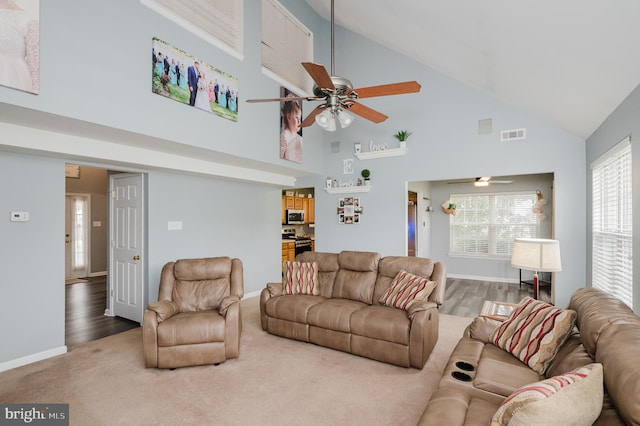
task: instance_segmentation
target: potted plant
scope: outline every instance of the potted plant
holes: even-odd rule
[[[455,214],[456,210],[456,204],[450,202],[450,200],[446,200],[442,205],[443,212],[450,215],[453,214]]]
[[[400,141],[400,148],[405,148],[406,146],[406,141],[412,133],[406,130],[402,130],[393,135],[395,136],[394,137]]]
[[[364,179],[365,186],[366,185],[370,185],[370,170],[368,169],[364,169],[361,171],[361,175]]]

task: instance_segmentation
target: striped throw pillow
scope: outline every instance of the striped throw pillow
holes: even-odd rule
[[[438,284],[434,281],[430,281],[426,278],[414,275],[402,270],[396,276],[387,290],[380,299],[379,302],[383,305],[407,310],[416,301],[426,300]]]
[[[530,297],[526,297],[518,305],[511,314],[491,335],[491,340],[494,345],[508,352],[519,359],[539,374],[543,375],[560,347],[568,337],[572,330],[576,319],[576,311],[558,308],[544,302],[536,300]]]
[[[593,363],[564,374],[523,386],[506,398],[493,416],[491,426],[516,425],[592,425],[601,413],[603,402],[603,373],[602,364]]]
[[[285,261],[283,263],[284,269],[283,294],[287,295],[300,294],[319,295],[318,282],[318,269],[317,262],[307,262]]]

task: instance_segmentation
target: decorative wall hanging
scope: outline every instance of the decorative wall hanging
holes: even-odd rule
[[[534,204],[532,208],[532,212],[536,214],[539,220],[543,220],[547,217],[546,216],[542,211],[543,206],[547,204],[547,200],[542,197],[541,191],[537,190],[536,192],[537,196],[537,200]]]
[[[233,121],[238,121],[238,79],[199,60],[187,53],[157,38],[153,38],[152,45],[152,92]]]
[[[39,63],[39,18],[40,0],[23,0],[18,4],[13,1],[0,1],[0,85],[36,94],[39,94],[39,80],[40,76]]]
[[[339,224],[360,224],[360,216],[363,212],[363,208],[360,204],[360,197],[348,197],[339,199],[339,205],[337,209],[338,219]]]
[[[286,100],[280,103],[280,158],[295,162],[302,163],[303,159],[303,146],[302,129],[300,125],[302,118],[302,105],[296,94],[281,86],[280,91],[281,98],[292,98],[292,100]]]

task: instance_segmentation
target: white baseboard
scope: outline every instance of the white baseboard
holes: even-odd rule
[[[0,364],[0,372],[6,371],[15,368],[32,363],[56,356],[63,354],[67,352],[67,346],[62,346],[45,351],[29,355],[9,361]]]
[[[260,294],[262,290],[258,290],[253,292],[247,293],[244,295],[243,299],[246,299],[260,296]]]
[[[92,277],[105,276],[107,275],[107,271],[98,271],[100,272],[96,272],[90,273],[89,272],[88,277]]]
[[[451,274],[447,274],[447,278],[483,281],[497,282],[512,283],[519,284],[519,279],[513,279],[501,277],[495,277],[473,276],[469,275]]]

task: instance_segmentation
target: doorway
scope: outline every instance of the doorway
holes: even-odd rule
[[[417,193],[412,191],[408,191],[407,212],[407,256],[411,256],[415,257],[417,252],[416,222],[417,220],[417,205],[418,197]]]
[[[129,293],[121,297],[119,293],[128,286],[119,284],[118,275],[112,265],[115,258],[112,253],[112,221],[114,216],[109,212],[113,203],[110,187],[110,179],[114,176],[126,175],[137,176],[142,180],[142,174],[127,174],[96,167],[73,165],[74,174],[66,173],[65,219],[65,284],[66,302],[65,341],[68,347],[140,326],[141,314],[130,315],[114,310],[115,300],[130,299]],[[142,279],[137,279],[135,283],[141,287],[129,291],[134,292],[137,307],[142,306],[144,291]],[[138,232],[136,239],[140,248],[145,240],[145,228],[138,221],[134,227]],[[131,194],[137,193],[142,201],[144,197],[144,187],[127,187],[127,192]],[[143,276],[142,267],[138,276]]]

